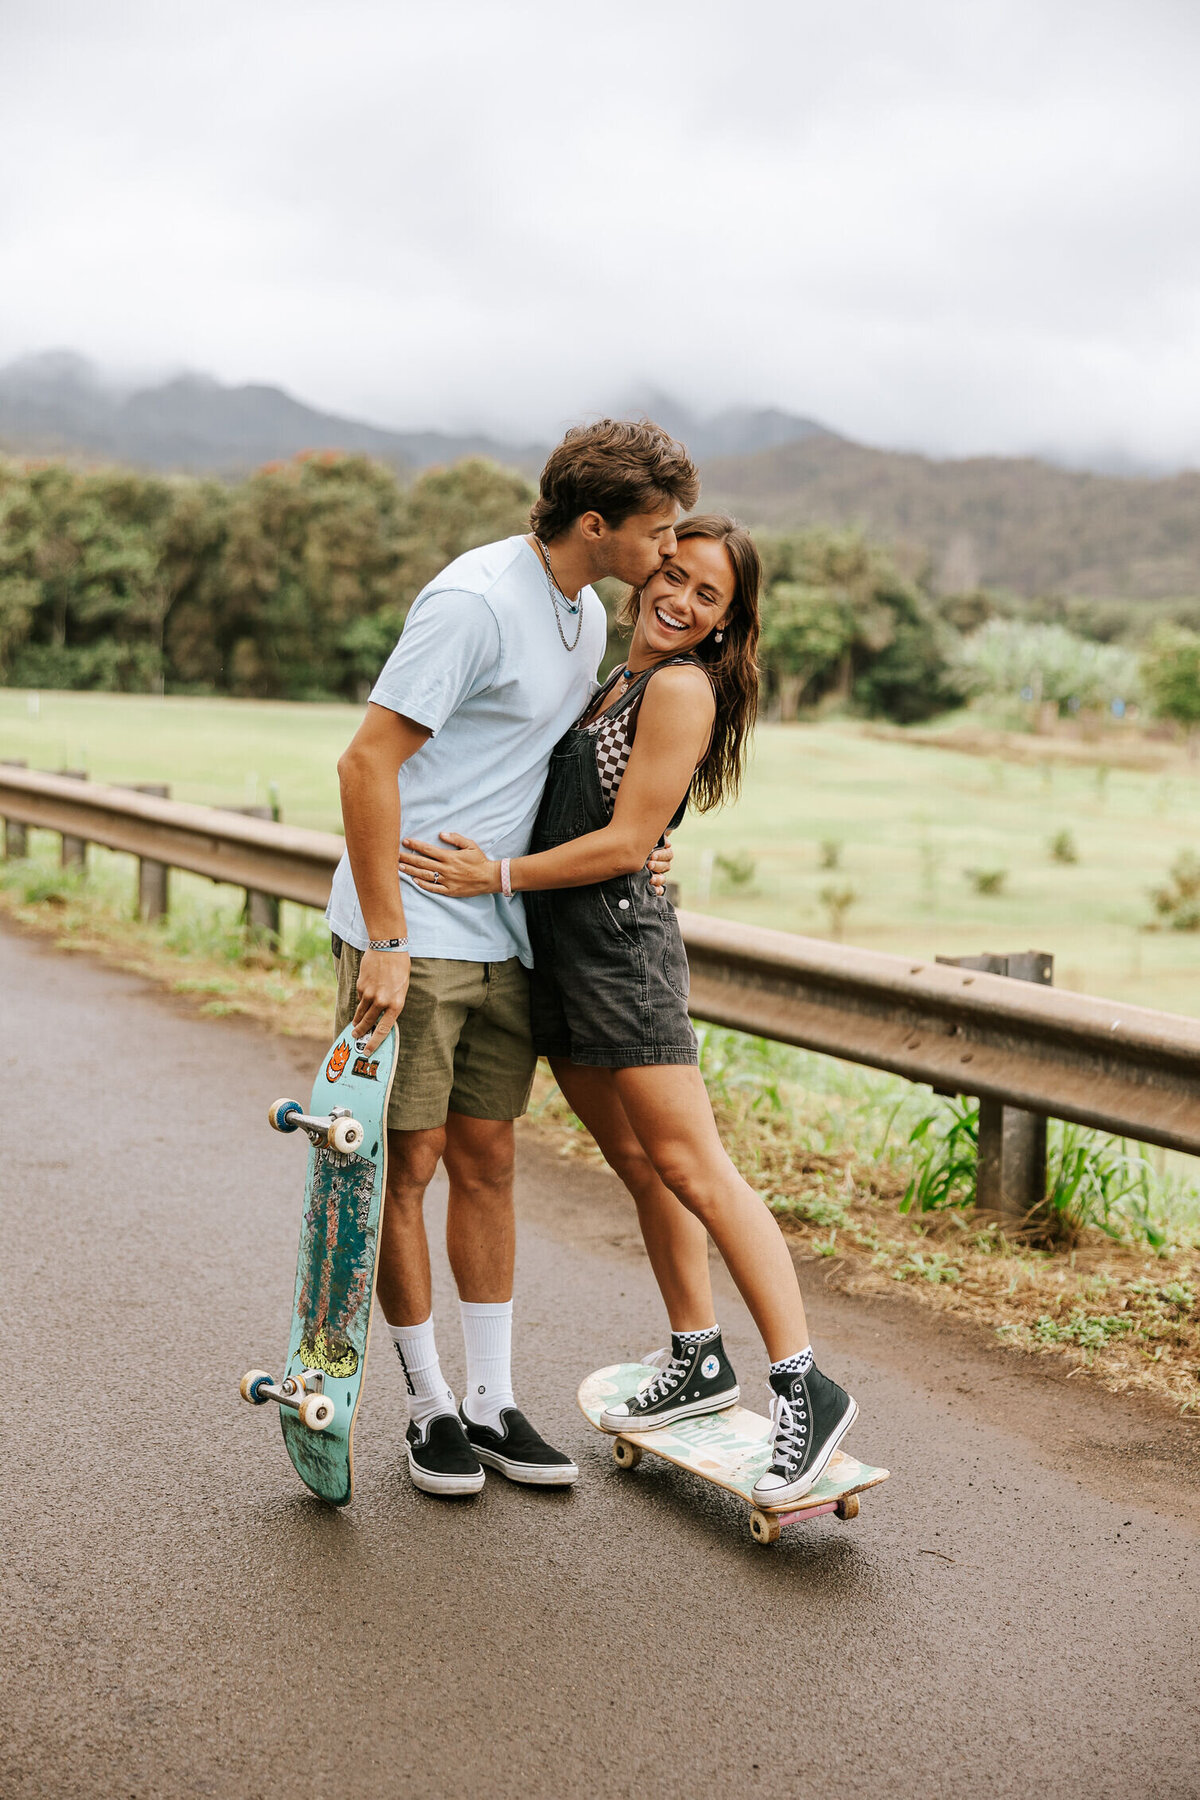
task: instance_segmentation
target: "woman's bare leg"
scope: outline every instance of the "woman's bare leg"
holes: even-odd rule
[[[779,1227],[758,1195],[741,1177],[721,1144],[703,1079],[694,1065],[660,1065],[614,1071],[614,1081],[628,1123],[662,1182],[702,1224],[715,1243],[758,1326],[772,1363],[793,1355],[809,1343],[802,1298],[791,1257]]]
[[[663,1184],[628,1121],[612,1071],[552,1058],[551,1068],[569,1105],[591,1133],[610,1167],[617,1173],[633,1197],[650,1263],[667,1309],[672,1331],[702,1331],[715,1323],[708,1258],[708,1238],[704,1226]]]

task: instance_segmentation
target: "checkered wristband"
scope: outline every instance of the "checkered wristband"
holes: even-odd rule
[[[500,862],[500,872],[501,892],[504,897],[511,900],[514,896],[511,884],[510,858],[503,858]]]
[[[386,940],[369,940],[367,948],[371,951],[394,952],[407,952],[409,948],[409,941],[408,936]]]

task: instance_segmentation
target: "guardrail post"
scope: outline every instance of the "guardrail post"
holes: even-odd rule
[[[246,888],[243,918],[250,939],[275,945],[279,944],[281,921],[281,902],[277,896]],[[273,805],[250,805],[222,809],[255,818],[280,821],[280,809],[277,802]]]
[[[1045,1200],[1047,1137],[1047,1118],[981,1095],[979,1101],[976,1206],[983,1211],[995,1213],[1014,1222],[1022,1221]],[[937,962],[1050,986],[1053,980],[1053,957],[1047,953],[1031,951],[1006,955],[984,955],[955,958],[938,957]]]
[[[24,859],[28,855],[27,828],[24,824],[13,820],[5,819],[4,824],[5,829],[4,834],[5,844],[4,853],[6,860]],[[26,768],[28,763],[23,759],[3,759],[2,767]]]
[[[138,861],[137,918],[144,923],[154,922],[167,914],[169,901],[168,879],[169,865],[139,856]],[[131,791],[161,798],[170,798],[170,785],[158,783],[119,784]]]
[[[76,869],[82,874],[86,869],[87,840],[78,837],[62,834],[61,841],[60,864],[65,869]],[[86,781],[89,773],[85,770],[73,769],[61,769],[57,771],[60,776],[75,780]]]

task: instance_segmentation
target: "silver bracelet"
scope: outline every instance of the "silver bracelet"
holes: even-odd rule
[[[369,940],[368,947],[369,951],[396,952],[409,952],[409,941],[408,936],[383,940]]]

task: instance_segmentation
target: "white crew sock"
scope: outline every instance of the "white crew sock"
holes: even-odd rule
[[[438,1414],[456,1414],[455,1399],[442,1373],[435,1341],[433,1314],[427,1320],[414,1326],[388,1326],[401,1362],[407,1386],[410,1419],[420,1426]]]
[[[476,1303],[460,1302],[467,1368],[464,1410],[472,1422],[499,1428],[501,1410],[515,1405],[511,1379],[511,1343],[513,1302],[503,1303]]]
[[[772,1363],[769,1370],[772,1375],[787,1373],[806,1375],[814,1365],[814,1356],[810,1343],[793,1355]]]

